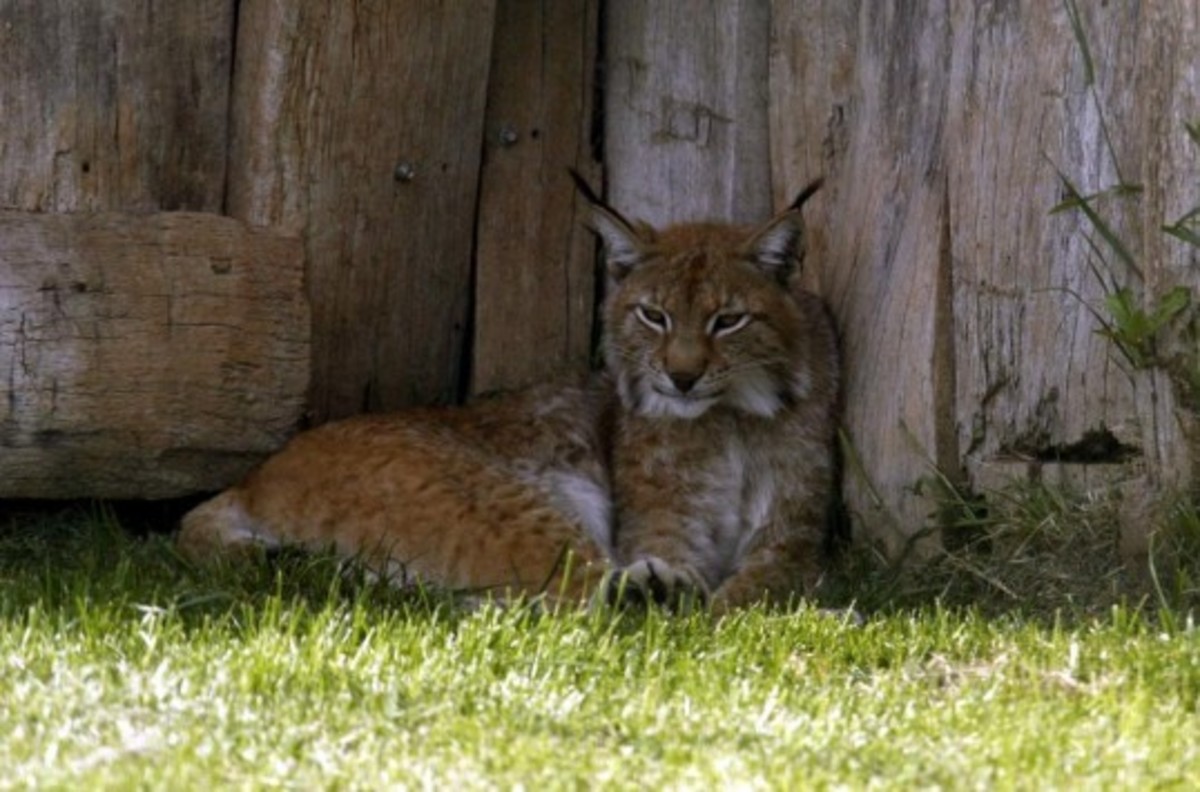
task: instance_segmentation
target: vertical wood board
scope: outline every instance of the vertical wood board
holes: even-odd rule
[[[1093,332],[1098,326],[1086,307],[1102,308],[1103,286],[1088,266],[1087,228],[1076,213],[1050,217],[1049,210],[1065,195],[1055,167],[1089,191],[1111,176],[1095,106],[1085,84],[1075,38],[1062,6],[1030,4],[981,19],[969,8],[959,19],[970,27],[985,26],[989,36],[956,42],[954,101],[963,108],[951,121],[955,236],[954,241],[957,325],[962,340],[958,394],[961,439],[968,456],[986,458],[1004,455],[1036,456],[1044,449],[1077,441],[1088,430],[1104,425],[1128,442],[1139,442],[1130,378],[1122,372],[1110,345]],[[1102,75],[1115,65],[1122,40],[1119,24],[1095,42]],[[1011,68],[1015,53],[1021,69]]]
[[[1187,486],[1194,455],[1183,416],[1163,375],[1131,371],[1098,331],[1105,290],[1095,272],[1154,300],[1174,285],[1196,286],[1195,253],[1159,230],[1198,202],[1196,153],[1182,126],[1194,117],[1200,81],[1195,65],[1199,12],[1193,3],[1078,5],[1095,70],[1095,89],[1088,85],[1077,38],[1064,5],[1021,2],[1000,4],[898,3],[849,4],[799,0],[774,3],[771,125],[777,201],[821,169],[831,178],[810,219],[810,279],[831,302],[841,324],[847,368],[846,427],[862,470],[849,468],[846,492],[862,523],[895,548],[922,525],[932,505],[915,496],[913,485],[935,465],[953,480],[970,471],[978,487],[1010,458],[1056,458],[1100,430],[1139,452],[1152,480]],[[1128,270],[1107,251],[1109,263],[1089,262],[1088,235],[1099,237],[1079,213],[1049,214],[1065,194],[1056,166],[1087,195],[1126,181],[1143,187],[1134,199],[1101,199],[1096,205],[1129,244],[1144,278]],[[1110,470],[1112,458],[1084,460]]]
[[[955,243],[959,335],[972,341],[960,358],[959,418],[971,470],[1008,457],[1048,462],[1061,454],[1097,467],[1133,456],[1125,475],[1141,477],[1132,490],[1150,492],[1193,488],[1196,482],[1195,414],[1182,406],[1179,391],[1164,372],[1135,368],[1100,331],[1107,293],[1126,287],[1148,312],[1171,287],[1199,287],[1198,251],[1163,233],[1161,228],[1200,203],[1200,147],[1188,139],[1184,123],[1195,123],[1200,91],[1195,53],[1200,45],[1200,9],[1192,3],[1078,5],[1078,22],[1095,74],[1089,85],[1088,64],[1066,8],[1026,3],[1004,15],[980,16],[976,8],[962,8],[956,24],[988,27],[988,38],[956,48],[956,101],[971,109],[955,117],[950,137],[963,143],[952,152],[959,235]],[[1110,195],[1091,202],[1133,256],[1126,265],[1079,210],[1048,216],[1047,211],[1066,196],[1058,170],[1084,195],[1100,194],[1123,182],[1138,189],[1124,197]],[[1151,525],[1140,519],[1124,527],[1122,546],[1128,552],[1143,552]],[[1196,341],[1183,338],[1177,327],[1168,329],[1158,346],[1165,353]],[[1005,96],[1022,96],[1019,113]],[[1024,69],[1007,68],[1015,54]],[[985,192],[986,179],[999,183]]]
[[[912,496],[912,487],[938,463],[954,465],[953,424],[945,425],[953,383],[952,352],[938,334],[946,328],[949,301],[944,256],[947,215],[941,131],[944,120],[950,38],[943,2],[837,3],[776,3],[773,22],[778,45],[772,61],[772,138],[780,172],[776,188],[777,201],[817,174],[827,174],[827,188],[815,199],[807,219],[810,237],[807,280],[828,300],[839,323],[844,363],[844,429],[851,448],[844,485],[846,498],[860,526],[895,553],[923,521],[930,505]]]
[[[397,3],[249,0],[240,6],[233,100],[229,213],[250,223],[275,225],[304,235],[313,318],[312,416],[319,421],[363,411],[454,400],[460,388],[467,328],[473,229],[494,8],[494,1]]]
[[[234,3],[230,0],[199,0],[183,3],[134,1],[80,2],[73,0],[0,0],[0,143],[0,207],[36,211],[190,210],[220,212],[224,193]]]
[[[712,220],[742,223],[759,223],[771,214],[767,98],[770,9],[767,0],[663,0],[649,4],[633,0],[611,0],[606,5],[604,139],[609,202],[628,215],[658,226],[681,221]]]
[[[473,353],[471,389],[474,393],[519,387],[539,381],[562,369],[585,370],[589,363],[595,295],[595,249],[592,235],[581,223],[582,204],[567,173],[571,167],[595,181],[598,171],[591,149],[598,2],[594,0],[530,3],[519,0],[499,0],[489,88],[477,236]]]

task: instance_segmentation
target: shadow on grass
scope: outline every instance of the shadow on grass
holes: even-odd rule
[[[1042,484],[1028,484],[989,494],[987,499],[946,492],[938,512],[940,548],[924,559],[901,558],[891,563],[872,547],[858,544],[842,552],[823,593],[831,607],[852,601],[865,613],[889,613],[934,607],[975,611],[986,617],[1013,617],[1045,624],[1077,624],[1105,617],[1115,608],[1139,613],[1154,622],[1170,622],[1200,609],[1200,513],[1192,501],[1183,497],[1164,505],[1151,528],[1149,553],[1142,557],[1123,557],[1120,547],[1121,502],[1109,496],[1078,497]]]
[[[1133,565],[1120,559],[1111,504],[1072,499],[1050,490],[1030,490],[1008,495],[1005,509],[960,506],[944,523],[945,549],[925,561],[894,564],[861,543],[842,551],[812,604],[829,609],[853,608],[867,618],[935,610],[970,611],[989,618],[1012,618],[1046,624],[1071,625],[1105,617],[1115,606],[1134,611],[1156,622],[1200,609],[1200,512],[1184,502],[1172,509],[1149,558]],[[149,505],[109,504],[4,504],[0,520],[0,618],[13,618],[35,607],[68,618],[96,606],[111,606],[137,620],[149,608],[175,611],[185,626],[228,620],[283,600],[294,610],[320,613],[334,603],[361,603],[376,611],[406,618],[456,620],[471,612],[479,600],[418,588],[400,589],[370,580],[330,556],[288,552],[210,567],[192,565],[175,552],[168,534],[190,502]],[[626,613],[621,625],[635,630],[640,620],[637,613]]]
[[[239,615],[282,600],[290,610],[318,614],[334,603],[360,603],[377,610],[438,619],[453,619],[465,611],[453,597],[415,588],[400,589],[369,580],[329,555],[288,552],[247,560],[200,566],[190,563],[175,551],[169,531],[178,517],[151,523],[158,515],[183,511],[178,506],[162,505],[156,510],[98,503],[45,506],[26,503],[8,507],[0,516],[0,618],[14,618],[34,609],[70,621],[73,616],[93,611],[125,613],[135,621],[150,609],[175,611],[184,627],[226,620],[237,622]]]

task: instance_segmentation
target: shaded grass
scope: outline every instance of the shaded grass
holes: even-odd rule
[[[803,607],[791,612],[750,611],[714,625],[706,619],[583,613],[540,614],[527,608],[464,610],[449,598],[398,592],[345,576],[327,559],[296,556],[235,569],[199,570],[180,561],[162,536],[134,539],[105,511],[14,521],[0,528],[0,758],[7,784],[57,788],[194,788],[202,786],[336,788],[444,786],[748,788],[1058,786],[1193,785],[1200,780],[1200,639],[1185,616],[1166,626],[1124,606],[1072,625],[915,601],[873,610],[862,627]]]
[[[987,616],[1007,615],[1044,623],[1082,624],[1119,608],[1138,612],[1152,622],[1177,620],[1179,615],[1200,611],[1200,513],[1190,498],[1164,498],[1155,509],[1144,514],[1130,509],[1117,489],[1080,495],[1043,483],[1020,483],[982,496],[957,490],[943,478],[929,478],[922,490],[938,504],[934,521],[943,546],[927,559],[902,558],[892,565],[870,547],[860,546],[848,552],[829,594],[830,605],[853,601],[869,611],[921,607],[933,602],[947,608],[972,608]],[[1146,557],[1126,557],[1119,540],[1122,522],[1149,520],[1150,525],[1129,525],[1130,530],[1151,536]]]

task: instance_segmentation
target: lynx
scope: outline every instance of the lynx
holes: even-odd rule
[[[821,576],[826,507],[830,496],[838,363],[834,330],[820,300],[790,285],[802,255],[801,206],[820,184],[809,185],[789,208],[755,231],[711,223],[677,225],[660,230],[629,222],[576,178],[605,253],[608,287],[603,309],[605,371],[585,382],[545,386],[459,408],[415,409],[390,415],[355,417],[302,433],[239,484],[195,508],[183,519],[178,546],[194,559],[256,547],[296,544],[358,558],[373,572],[393,582],[582,602],[602,598],[646,599],[670,605],[700,600],[721,611],[765,599],[781,600],[810,591]]]

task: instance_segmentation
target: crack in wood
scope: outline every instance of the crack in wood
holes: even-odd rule
[[[1077,441],[1060,443],[1018,443],[1000,450],[998,457],[1010,456],[1041,462],[1056,462],[1080,464],[1111,464],[1125,462],[1143,455],[1142,448],[1122,442],[1106,427],[1102,425],[1086,432]]]

